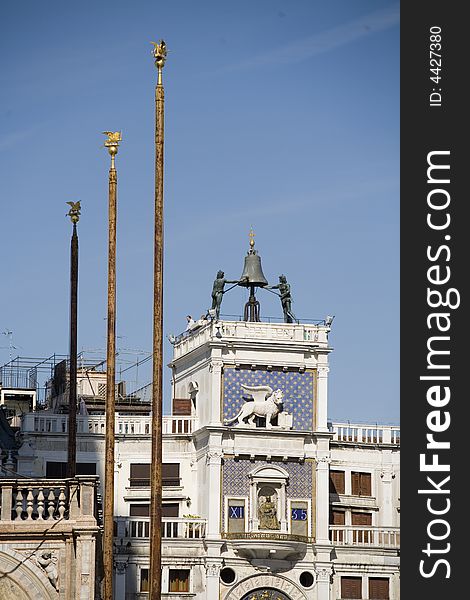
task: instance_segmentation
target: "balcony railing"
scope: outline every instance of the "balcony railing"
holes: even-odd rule
[[[97,477],[93,476],[83,476],[72,479],[54,479],[24,478],[18,479],[0,478],[0,484],[1,506],[0,523],[11,521],[17,523],[48,522],[73,519],[86,516],[94,518],[95,514],[95,489]]]
[[[162,518],[162,537],[166,539],[201,539],[205,538],[206,520],[201,518]],[[140,539],[145,540],[149,538],[150,524],[150,517],[117,517],[117,533],[116,537],[121,538]]]
[[[383,547],[386,548],[400,548],[400,532],[399,528],[385,527],[351,526],[330,526],[330,539],[333,544],[337,546]]]
[[[28,413],[22,417],[22,431],[26,433],[32,432],[51,433],[68,433],[68,415]],[[115,433],[123,435],[151,435],[151,416],[133,416],[117,415],[115,423]],[[187,416],[164,416],[162,420],[162,434],[191,434],[194,429],[194,418]],[[99,415],[77,416],[77,433],[105,434],[105,416]]]
[[[329,423],[329,428],[334,434],[332,439],[336,441],[371,444],[385,444],[400,445],[400,427],[396,426],[375,425],[365,424],[335,423]]]

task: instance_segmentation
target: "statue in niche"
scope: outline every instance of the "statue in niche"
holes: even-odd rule
[[[277,518],[277,509],[275,503],[271,501],[271,496],[266,496],[264,501],[260,501],[258,509],[259,525],[259,529],[280,530],[280,524]]]

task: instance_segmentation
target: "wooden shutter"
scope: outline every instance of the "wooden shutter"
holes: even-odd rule
[[[371,474],[369,473],[361,473],[360,476],[360,495],[363,496],[370,496],[372,495],[371,490]]]
[[[371,496],[371,474],[369,473],[351,472],[351,479],[352,495],[357,496]]]
[[[362,577],[341,577],[341,598],[345,600],[349,600],[362,599]]]
[[[180,486],[180,463],[162,463],[162,486]]]
[[[356,512],[352,511],[351,516],[351,522],[353,526],[366,526],[370,527],[372,524],[372,513]],[[359,529],[353,531],[353,542],[360,544],[366,544],[370,543],[371,539],[371,534],[370,530]]]
[[[352,525],[367,526],[371,526],[372,524],[372,513],[358,512],[354,512],[354,511],[351,513]]]
[[[330,513],[330,525],[337,525],[341,526],[345,525],[345,511],[331,510]],[[344,537],[344,531],[340,530],[334,532],[330,531],[330,539],[333,543],[338,542],[342,542]]]
[[[357,496],[361,495],[360,494],[360,473],[356,472],[352,472],[351,475],[351,491],[352,495]]]
[[[191,398],[173,398],[173,409],[172,414],[176,416],[191,416]]]
[[[130,464],[130,487],[148,487],[150,484],[150,464]]]
[[[369,578],[369,600],[389,600],[389,578],[377,578]]]
[[[330,493],[343,494],[345,493],[345,471],[340,471],[330,470]]]
[[[162,517],[178,517],[179,515],[179,504],[177,503],[165,503],[163,504],[162,505]]]
[[[334,510],[330,510],[330,524],[335,525],[345,525],[345,511]]]
[[[150,506],[149,504],[145,504],[141,503],[143,504],[130,504],[130,508],[129,515],[135,517],[148,517],[149,515]]]

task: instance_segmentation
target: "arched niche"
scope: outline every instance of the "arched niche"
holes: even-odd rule
[[[249,516],[250,531],[270,531],[287,532],[288,528],[286,504],[287,500],[286,487],[288,483],[289,475],[287,471],[281,467],[272,465],[263,465],[258,467],[249,473],[250,487],[250,502],[251,512]]]

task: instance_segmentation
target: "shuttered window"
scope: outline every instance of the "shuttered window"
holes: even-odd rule
[[[351,479],[352,495],[357,496],[371,496],[371,473],[351,472]]]
[[[371,527],[372,523],[372,513],[358,512],[351,511],[351,522],[353,526],[359,526],[362,528],[353,531],[353,543],[364,544],[369,544],[371,541],[371,536],[372,532],[368,529],[362,529],[364,527]]]
[[[150,504],[145,504],[141,503],[143,504],[130,504],[129,511],[129,515],[135,517],[149,517]]]
[[[162,486],[180,486],[180,463],[162,463]]]
[[[172,414],[176,416],[191,416],[191,398],[185,398],[181,399],[179,398],[173,398],[173,409]]]
[[[330,490],[329,488],[330,493],[343,494],[345,493],[345,471],[339,471],[331,470],[330,473]]]
[[[150,487],[150,464],[134,464],[136,463],[130,465],[130,487]],[[179,463],[162,463],[162,486],[180,486],[180,467]]]
[[[178,517],[179,515],[179,504],[177,503],[164,503],[162,506],[162,517],[169,518],[174,517]]]
[[[150,464],[130,464],[130,487],[150,487]]]
[[[365,526],[371,526],[372,524],[372,515],[371,513],[361,512],[354,512],[354,510],[351,514],[351,520],[353,527],[354,525]]]
[[[369,578],[369,600],[389,600],[389,578],[377,578]]]
[[[345,511],[331,510],[330,513],[330,525],[345,526]],[[339,530],[331,531],[330,529],[330,540],[334,543],[342,542],[344,538],[344,530]]]
[[[345,512],[343,511],[335,510],[331,510],[330,513],[330,524],[333,525],[345,525]]]
[[[341,600],[349,600],[362,599],[362,577],[341,577]]]

